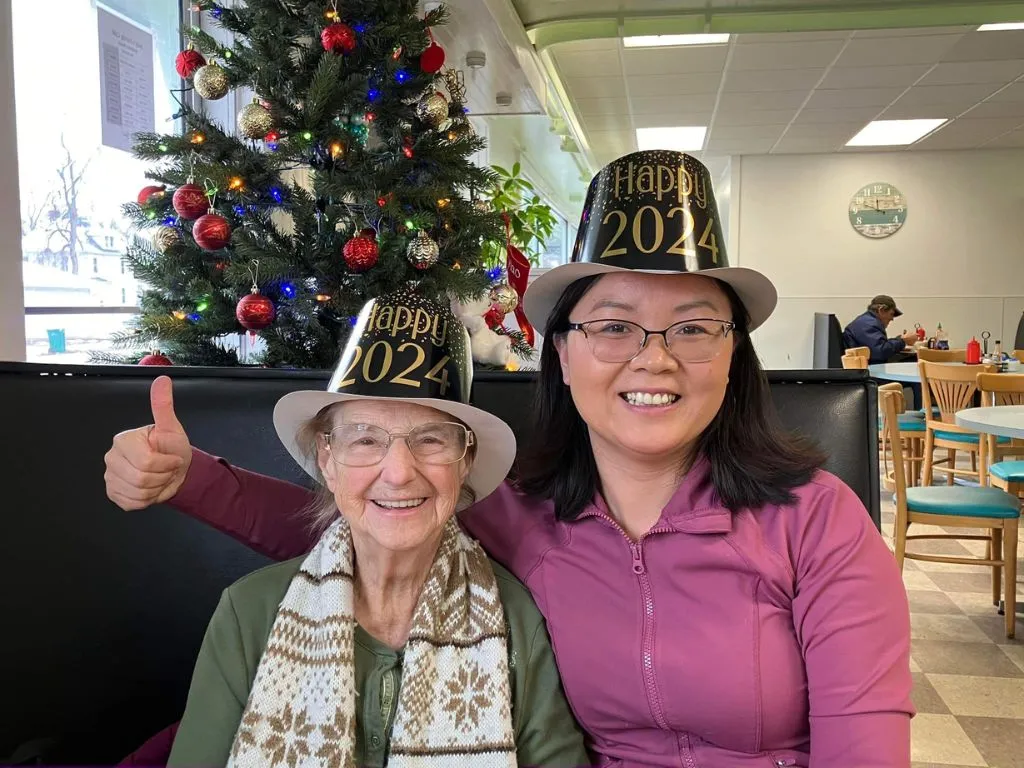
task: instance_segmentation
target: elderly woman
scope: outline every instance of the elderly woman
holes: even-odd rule
[[[273,423],[289,452],[324,488],[315,505],[324,531],[308,555],[252,573],[225,590],[201,647],[185,712],[170,755],[170,765],[476,766],[579,765],[587,761],[581,737],[564,698],[543,621],[526,589],[461,530],[453,515],[460,504],[487,497],[503,480],[515,455],[515,437],[502,420],[468,405],[469,377],[457,361],[469,360],[467,334],[450,313],[421,300],[400,296],[371,303],[363,314],[327,392],[293,392],[279,400]],[[402,381],[417,380],[416,396],[362,379],[352,361],[360,352],[381,343],[422,351],[423,366],[406,369]],[[432,327],[445,333],[425,340],[382,320],[405,310],[431,314]],[[172,433],[175,420],[158,404],[155,426],[119,436],[118,444],[140,439],[157,446]],[[154,382],[155,402],[169,402],[170,379]]]
[[[837,478],[821,470],[822,455],[779,430],[750,333],[770,316],[777,302],[774,286],[756,270],[729,267],[708,171],[692,157],[674,152],[642,152],[623,157],[602,170],[591,186],[572,263],[553,269],[527,289],[526,314],[544,331],[534,444],[525,450],[519,476],[463,516],[469,531],[529,588],[547,622],[568,698],[601,766],[908,768],[910,731],[909,610],[895,561],[856,495]],[[197,451],[179,452],[187,466],[141,495],[136,504],[147,505],[155,492],[169,494],[172,504],[278,558],[308,547],[297,517],[280,517],[281,508],[300,509],[309,497],[295,486],[238,470]]]

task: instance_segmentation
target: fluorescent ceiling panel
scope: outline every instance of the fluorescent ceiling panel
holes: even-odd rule
[[[1013,23],[1000,23],[986,24],[979,26],[978,31],[995,31],[1018,30],[1024,29],[1024,22],[1015,22]]]
[[[699,45],[720,45],[728,42],[729,34],[700,34],[666,35],[632,36],[623,38],[624,47],[633,48],[686,46]]]
[[[932,119],[884,120],[873,121],[866,126],[845,145],[847,146],[886,146],[909,145],[931,132],[948,121],[945,117]]]
[[[707,126],[683,126],[677,127],[640,128],[636,130],[638,147],[640,151],[649,150],[694,151],[702,150],[707,129]]]

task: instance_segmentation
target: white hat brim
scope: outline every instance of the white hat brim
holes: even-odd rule
[[[754,330],[766,321],[777,305],[778,295],[774,284],[760,272],[745,267],[727,267],[689,272],[682,272],[675,270],[657,270],[633,269],[592,262],[574,262],[556,267],[539,277],[527,288],[523,303],[525,312],[531,324],[543,335],[551,312],[568,286],[575,281],[589,276],[620,272],[671,275],[690,274],[713,278],[730,285],[741,299],[749,317],[749,330]]]
[[[430,398],[384,397],[316,391],[297,391],[284,395],[275,406],[273,420],[279,438],[294,460],[313,478],[319,480],[321,476],[315,458],[305,455],[296,439],[299,428],[328,405],[355,400],[365,400],[417,404],[450,414],[464,423],[474,432],[477,450],[466,481],[479,501],[492,493],[506,478],[514,462],[516,453],[516,438],[510,427],[501,419],[476,407],[458,402]]]

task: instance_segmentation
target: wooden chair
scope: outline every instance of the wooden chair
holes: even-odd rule
[[[906,487],[901,442],[892,426],[898,423],[898,416],[905,408],[902,393],[881,392],[893,454],[893,466],[896,501],[896,517],[894,527],[894,546],[896,559],[901,571],[905,559],[956,564],[992,566],[992,603],[999,605],[1002,576],[1006,637],[1013,639],[1015,634],[1017,542],[1020,513],[1020,504],[1017,498],[1001,490],[987,487],[936,486]],[[926,539],[980,540],[988,543],[989,556],[981,558],[908,552],[906,542]],[[908,535],[909,527],[915,523],[949,528],[988,529],[988,535],[966,534],[926,534]]]
[[[1024,362],[1024,350],[1014,349],[1012,355],[1020,362]]]
[[[920,483],[926,425],[922,414],[901,412],[898,417],[899,436],[906,450],[904,457],[909,486],[915,486]],[[882,459],[885,481],[894,486],[894,478],[888,467],[889,456],[888,443],[889,439],[882,404],[881,395],[886,392],[896,392],[903,398],[903,384],[894,382],[878,386],[879,398],[879,419],[880,453]]]
[[[917,350],[918,361],[938,362],[942,363],[965,362],[966,354],[966,349],[960,349],[940,350],[923,347]]]
[[[870,364],[868,358],[856,355],[852,355],[847,353],[841,357],[841,362],[844,369],[855,369],[866,370]]]
[[[844,354],[854,356],[862,357],[867,361],[870,357],[870,348],[865,346],[853,347],[846,350]]]
[[[947,473],[947,485],[953,485],[956,477],[961,475],[977,481],[981,485],[986,485],[986,468],[988,460],[988,440],[982,440],[978,433],[956,425],[955,412],[974,406],[974,396],[978,392],[977,377],[979,373],[994,373],[995,366],[953,366],[940,363],[920,361],[918,365],[920,375],[926,427],[922,484],[931,485],[933,471]],[[971,455],[971,470],[956,468],[956,453],[964,450]],[[948,458],[935,461],[934,451],[938,448],[946,448]],[[1010,440],[999,437],[996,442],[996,452]],[[937,418],[932,407],[938,407],[939,414]]]
[[[988,406],[1024,405],[1024,374],[980,373],[977,378],[978,387],[982,394],[982,404]],[[1024,491],[1024,461],[996,461],[989,465],[989,481],[992,486],[1006,491],[1016,496],[1021,496]],[[989,434],[989,455],[994,456],[998,454],[1019,456],[1024,455],[1024,440],[1011,439],[1009,446],[997,450],[995,437]]]

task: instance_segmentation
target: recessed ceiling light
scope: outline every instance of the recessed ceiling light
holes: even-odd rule
[[[642,128],[636,130],[638,148],[640,151],[651,150],[695,151],[702,149],[707,128],[706,126],[684,126],[678,127]]]
[[[1014,22],[1012,23],[1000,23],[986,24],[979,26],[978,31],[993,31],[1016,30],[1024,29],[1024,22]]]
[[[909,145],[949,121],[945,118],[933,119],[885,120],[873,121],[867,125],[855,136],[847,142],[846,146],[882,146]]]
[[[666,35],[630,36],[623,39],[624,47],[657,47],[703,45],[717,45],[727,43],[729,38],[729,34],[700,34]]]

